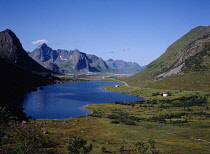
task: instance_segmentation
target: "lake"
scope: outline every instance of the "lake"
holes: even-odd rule
[[[120,84],[120,82],[100,81],[87,81],[89,82],[84,82],[66,83],[50,85],[42,87],[45,89],[29,92],[24,96],[23,107],[26,114],[33,117],[33,119],[63,119],[72,117],[85,116],[91,112],[82,108],[87,105],[92,104],[104,104],[113,103],[116,101],[122,101],[127,102],[140,100],[144,100],[144,98],[125,94],[116,92],[108,91],[100,88],[100,87],[110,85],[115,85]]]

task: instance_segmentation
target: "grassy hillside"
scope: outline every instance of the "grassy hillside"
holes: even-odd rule
[[[169,76],[173,74],[182,74],[181,79],[184,73],[195,72],[199,74],[193,73],[197,75],[198,82],[203,82],[202,73],[197,72],[203,71],[209,74],[210,62],[209,56],[210,54],[210,43],[209,39],[210,33],[210,27],[199,26],[193,29],[175,42],[170,46],[168,48],[161,56],[149,64],[146,69],[138,73],[133,76],[124,80],[130,85],[141,86],[145,86],[156,85],[165,81],[164,76]],[[168,80],[173,81],[176,79],[173,76],[172,78],[168,77]],[[147,84],[149,83],[157,81],[158,80],[158,84]],[[184,89],[186,88],[176,86],[179,89]],[[179,80],[178,79],[175,84],[183,85],[179,84]],[[186,78],[191,79],[187,73]],[[160,88],[166,88],[168,87],[162,86]],[[163,81],[159,81],[162,78]],[[208,88],[207,86],[203,88]],[[161,86],[157,86],[157,88],[159,87]],[[188,90],[190,89],[185,89]]]
[[[210,92],[210,72],[188,72],[190,73],[171,75],[173,76],[166,77],[161,80],[155,82],[151,82],[144,85],[144,87],[156,88],[161,89],[175,90],[190,91],[197,91]]]

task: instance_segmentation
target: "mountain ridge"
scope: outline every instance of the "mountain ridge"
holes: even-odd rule
[[[45,44],[43,44],[39,46],[33,51],[28,53],[30,57],[31,57],[36,61],[46,68],[56,72],[59,73],[69,74],[74,73],[85,73],[98,72],[96,73],[105,72],[116,72],[117,70],[111,68],[106,64],[102,58],[96,57],[98,56],[88,54],[81,52],[77,49],[68,51],[66,50],[62,50],[60,49],[54,50]]]
[[[193,72],[209,72],[210,64],[210,57],[209,59],[210,51],[210,26],[199,26],[194,28],[180,38],[168,47],[166,51],[158,58],[150,63],[146,68],[146,69],[126,79],[127,82],[132,85],[141,85],[145,84],[145,86],[151,86],[152,83],[156,84],[164,81],[166,77],[171,77],[174,75],[188,75]],[[188,77],[185,77],[190,80],[192,80]],[[198,81],[201,83],[204,81]],[[160,87],[164,89],[164,86]],[[169,84],[169,81],[166,83]]]
[[[45,72],[49,73],[52,72],[48,70],[43,67],[35,61],[30,57],[28,55],[26,51],[24,50],[20,41],[17,37],[14,32],[8,29],[5,30],[1,32],[0,33],[0,58],[5,60],[10,63],[12,63],[18,66],[31,71],[38,72]]]
[[[117,69],[121,72],[125,72],[134,73],[141,71],[145,68],[143,67],[142,67],[135,62],[126,62],[122,60],[117,60],[109,59],[104,62],[108,63],[106,64],[113,68]]]

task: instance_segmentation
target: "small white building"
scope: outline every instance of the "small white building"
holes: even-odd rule
[[[115,85],[115,87],[119,87],[119,85]]]
[[[169,95],[167,93],[163,93],[163,97],[167,97]]]

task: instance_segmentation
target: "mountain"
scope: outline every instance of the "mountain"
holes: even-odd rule
[[[0,79],[1,94],[0,101],[0,107],[5,107],[13,116],[17,116],[17,120],[21,120],[26,118],[26,114],[23,111],[21,107],[22,105],[23,95],[27,92],[34,89],[33,87],[42,86],[50,84],[55,83],[55,77],[49,75],[50,71],[43,67],[32,59],[26,52],[23,48],[20,41],[12,31],[7,29],[7,30],[0,32],[0,72],[1,70]],[[45,74],[45,76],[39,75],[37,74]]]
[[[39,73],[44,72],[44,74],[47,74],[51,72],[39,64],[30,57],[28,55],[26,51],[24,50],[20,41],[16,36],[15,33],[8,29],[7,30],[0,32],[0,69],[1,73],[0,78],[0,87],[3,87],[3,90],[1,91],[2,97],[9,98],[13,96],[17,96],[17,94],[24,92],[28,90],[32,87],[49,84],[54,81],[50,81],[48,77],[35,74],[35,72],[41,74]]]
[[[130,77],[126,80],[129,84],[134,85],[143,85],[158,88],[168,88],[172,89],[176,87],[183,89],[192,90],[198,88],[198,87],[209,88],[209,82],[210,58],[210,26],[200,26],[191,30],[186,34],[169,46],[165,52],[158,58],[149,64],[146,69]],[[188,85],[187,84],[192,82],[194,84]],[[191,86],[194,85],[194,88]]]
[[[19,66],[25,69],[36,72],[50,72],[50,71],[46,69],[39,64],[30,57],[28,55],[26,51],[24,50],[20,41],[16,36],[15,33],[8,29],[7,30],[0,32],[0,59],[3,59],[10,63],[12,63]]]
[[[69,50],[71,51],[57,49],[59,50],[54,50],[49,47],[45,44],[43,44],[39,46],[32,52],[28,52],[29,56],[46,68],[58,73],[70,74],[75,73],[79,73],[100,72],[112,72],[116,71],[116,70],[109,67],[103,60],[103,59],[98,57],[94,55],[90,55],[79,51],[80,50]]]
[[[140,66],[135,62],[126,62],[122,60],[117,60],[109,59],[105,61],[107,65],[113,68],[117,69],[121,72],[131,72],[133,73],[141,71],[145,68]]]

